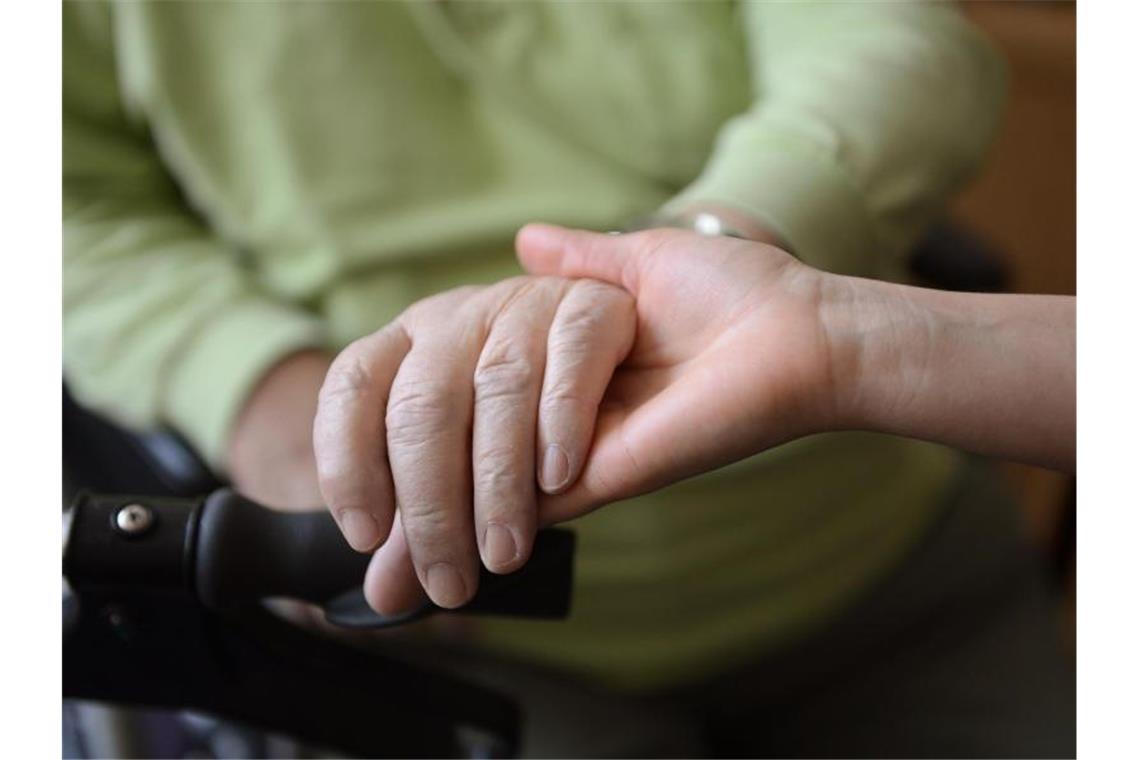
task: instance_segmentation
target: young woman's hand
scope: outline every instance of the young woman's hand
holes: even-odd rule
[[[533,274],[593,278],[622,286],[636,298],[637,334],[630,353],[615,373],[599,410],[593,448],[579,479],[565,493],[549,493],[541,502],[541,517],[548,522],[566,520],[604,504],[646,492],[800,436],[838,426],[840,413],[833,377],[834,352],[825,323],[824,305],[834,282],[830,276],[806,266],[775,246],[723,237],[708,237],[669,228],[619,235],[605,235],[534,224],[520,230],[516,243],[521,264]]]
[[[543,502],[539,514],[554,521],[734,461],[795,437],[828,430],[861,429],[919,438],[983,454],[1069,471],[1075,470],[1075,298],[1062,296],[955,293],[819,272],[770,245],[664,230],[613,237],[534,224],[521,230],[517,242],[520,259],[531,273],[593,278],[623,286],[637,299],[638,336],[628,358],[615,375],[599,418],[595,447],[576,486]]]

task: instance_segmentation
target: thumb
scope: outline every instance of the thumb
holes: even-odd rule
[[[634,235],[603,234],[543,224],[529,224],[520,229],[516,237],[516,251],[521,264],[530,274],[596,279],[624,288],[636,297],[638,250]]]

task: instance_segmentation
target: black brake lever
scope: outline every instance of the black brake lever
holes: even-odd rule
[[[401,624],[441,610],[430,602],[399,616],[380,616],[366,605],[361,588],[369,557],[348,547],[331,517],[326,512],[284,513],[267,509],[225,487],[200,500],[81,494],[74,505],[64,559],[64,573],[74,588],[90,585],[130,585],[191,591],[206,607],[220,611],[275,597],[296,598],[321,606],[330,622],[347,627],[378,628]],[[569,611],[572,585],[574,537],[568,530],[550,529],[539,531],[531,558],[525,567],[509,575],[496,575],[483,571],[476,596],[458,612],[552,618],[565,617]]]

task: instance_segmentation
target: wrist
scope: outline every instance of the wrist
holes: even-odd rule
[[[828,347],[830,387],[829,391],[835,429],[853,429],[889,432],[893,430],[892,419],[906,412],[900,408],[921,394],[929,360],[935,347],[939,330],[936,315],[911,295],[912,288],[873,280],[829,274],[825,276],[824,294],[821,300],[820,317]]]

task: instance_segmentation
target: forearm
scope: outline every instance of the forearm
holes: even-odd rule
[[[843,427],[873,430],[935,441],[975,452],[1068,471],[1075,471],[1075,298],[1059,296],[960,294],[850,278],[832,278],[822,312],[833,351],[833,382],[838,420]]]

